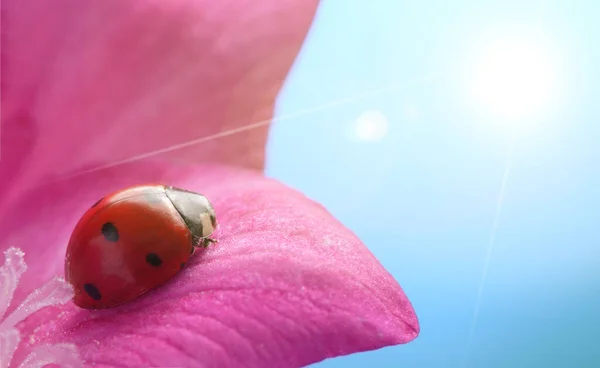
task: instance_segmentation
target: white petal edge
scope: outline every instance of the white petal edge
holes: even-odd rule
[[[79,368],[84,366],[75,345],[71,344],[57,344],[55,345],[42,345],[35,348],[23,361],[19,366],[19,368],[41,368],[48,364],[56,364],[63,368]]]
[[[0,323],[0,331],[6,328],[12,327],[29,316],[42,308],[47,306],[63,304],[67,302],[72,298],[73,294],[72,286],[61,277],[55,277],[55,278],[30,294],[16,310],[8,316],[5,320]]]
[[[18,345],[20,341],[19,331],[13,328],[11,328],[4,331],[0,331],[0,368],[9,368],[11,360]]]
[[[20,322],[42,308],[53,305],[64,304],[73,297],[73,287],[60,277],[55,278],[30,294],[13,312],[0,322],[0,368],[9,368],[15,352],[21,340],[19,331],[14,327]],[[71,344],[57,344],[55,345],[44,345],[35,347],[19,366],[23,368],[40,368],[50,364],[56,364],[64,368],[79,368],[84,366],[75,345]],[[0,318],[5,314],[12,301],[14,293],[18,286],[21,277],[27,268],[24,258],[24,253],[18,248],[12,247],[5,251],[5,263],[0,269],[0,288],[2,292],[0,302]]]
[[[15,291],[18,285],[20,278],[27,269],[24,259],[24,254],[19,248],[11,247],[4,252],[5,258],[5,263],[0,269],[0,286],[2,298],[0,298],[0,319],[3,317],[11,302]]]

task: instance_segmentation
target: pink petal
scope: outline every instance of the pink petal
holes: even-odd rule
[[[34,251],[41,257],[25,260],[35,271],[25,275],[14,304],[54,275],[56,263],[45,264],[45,255],[52,261],[57,253],[42,240],[55,244],[57,240],[47,231],[49,223],[37,224],[35,218],[60,224],[73,219],[43,217],[50,209],[42,206],[49,201],[47,194],[30,188],[45,180],[109,164],[192,140],[192,145],[159,156],[179,161],[204,161],[227,163],[253,168],[262,168],[268,124],[247,131],[198,143],[192,139],[221,134],[271,117],[274,98],[305,36],[317,4],[317,0],[260,0],[186,1],[112,0],[97,1],[57,0],[49,2],[32,0],[7,0],[2,2],[2,107],[0,177],[0,245],[3,250],[16,243],[21,249]],[[43,198],[31,197],[30,189]],[[38,237],[38,242],[29,240]]]
[[[307,32],[318,2],[314,0],[185,0],[181,1],[127,0],[82,1],[78,0],[4,0],[2,4],[2,156],[0,171],[0,211],[10,202],[16,202],[16,194],[42,179],[48,179],[94,165],[104,165],[183,144],[178,150],[160,155],[183,161],[205,161],[229,163],[258,169],[262,168],[269,120],[272,116],[274,100]],[[199,143],[191,141],[224,133],[257,122],[263,123],[245,132]]]
[[[216,237],[221,241],[202,254],[197,254],[174,279],[133,302],[113,309],[98,311],[81,310],[71,303],[61,307],[49,307],[31,317],[19,326],[24,340],[34,345],[60,342],[76,344],[83,359],[100,366],[273,367],[306,365],[328,357],[408,342],[417,336],[419,329],[414,311],[399,285],[358,239],[323,208],[303,195],[257,173],[237,168],[205,166],[194,169],[169,165],[157,166],[137,163],[71,179],[65,183],[49,185],[30,194],[29,209],[39,208],[28,221],[21,224],[20,232],[29,234],[27,241],[31,244],[28,263],[40,257],[46,264],[48,274],[61,272],[66,241],[79,215],[106,192],[123,186],[151,181],[159,181],[204,193],[214,204],[220,224]],[[48,249],[42,255],[36,249]]]

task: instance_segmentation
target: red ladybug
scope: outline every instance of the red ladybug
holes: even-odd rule
[[[205,247],[216,241],[210,238],[217,225],[215,212],[210,202],[203,195],[182,189],[161,185],[147,185],[128,188],[114,193],[99,200],[81,218],[73,231],[67,248],[65,266],[65,278],[74,288],[74,303],[82,308],[95,309],[109,308],[132,300],[168,280],[182,268],[196,247]]]

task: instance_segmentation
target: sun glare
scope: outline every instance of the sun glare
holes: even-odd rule
[[[544,113],[555,96],[557,72],[555,63],[556,59],[547,45],[538,38],[522,35],[503,36],[493,40],[487,40],[476,57],[472,73],[473,78],[472,93],[478,104],[489,112],[512,121],[533,117]]]
[[[357,119],[354,126],[354,135],[359,141],[375,142],[379,141],[387,135],[388,131],[388,119],[383,113],[377,110],[369,110],[362,113]]]

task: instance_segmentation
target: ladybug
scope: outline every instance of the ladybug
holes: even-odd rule
[[[86,211],[75,227],[67,247],[65,262],[65,278],[74,288],[74,304],[87,309],[101,309],[113,307],[130,301],[165,282],[175,275],[184,265],[196,248],[204,248],[217,241],[210,237],[217,226],[216,215],[212,205],[206,197],[198,193],[165,185],[144,185],[127,188],[113,193],[101,199]]]

